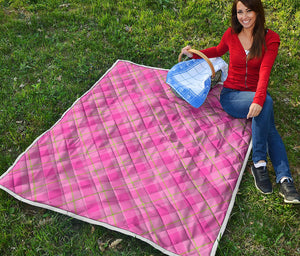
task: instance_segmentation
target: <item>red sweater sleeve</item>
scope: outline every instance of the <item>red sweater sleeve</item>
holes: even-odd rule
[[[274,63],[278,53],[278,49],[280,44],[280,40],[279,35],[272,31],[269,31],[270,35],[266,37],[266,44],[267,48],[263,56],[263,57],[259,72],[259,78],[255,95],[253,102],[258,104],[261,106],[263,106],[266,97],[270,74]]]

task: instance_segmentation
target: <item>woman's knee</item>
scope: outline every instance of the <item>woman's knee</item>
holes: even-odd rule
[[[267,96],[265,102],[263,106],[262,112],[269,113],[269,114],[273,113],[273,100],[270,95],[267,94]]]
[[[261,122],[263,120],[268,120],[268,125],[271,120],[273,120],[273,102],[272,98],[268,95],[267,96],[263,106],[262,110],[258,116],[253,119],[256,121]]]
[[[270,95],[267,94],[263,107],[263,110],[267,111],[270,112],[268,111],[273,111],[273,100]]]

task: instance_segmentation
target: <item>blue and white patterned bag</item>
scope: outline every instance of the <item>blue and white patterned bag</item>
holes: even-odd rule
[[[208,63],[203,59],[192,59],[192,60],[181,62],[177,64],[169,70],[166,81],[177,94],[191,105],[196,108],[200,107],[204,102],[211,88],[212,72],[210,67]],[[216,72],[220,70],[221,72],[221,82],[224,82],[226,80],[228,73],[228,65],[221,57],[209,59],[212,63]]]

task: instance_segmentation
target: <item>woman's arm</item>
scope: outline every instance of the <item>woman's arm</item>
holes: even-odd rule
[[[249,110],[247,117],[248,118],[254,117],[259,115],[262,109],[266,97],[270,74],[274,63],[278,53],[278,49],[280,44],[280,39],[279,35],[272,31],[269,31],[269,38],[266,38],[266,40],[267,48],[265,53],[260,67],[259,76],[259,80],[257,86],[256,92],[254,97],[253,102],[250,107]]]
[[[231,33],[231,28],[228,28],[225,33],[224,33],[220,42],[217,46],[208,48],[200,51],[203,53],[209,58],[219,57],[225,54],[229,49],[227,44],[228,40],[228,33]],[[188,45],[189,46],[184,47],[181,52],[186,55],[190,58],[196,59],[200,59],[201,58],[199,55],[190,53],[187,51],[192,47]]]
[[[278,40],[276,40],[271,43],[267,44],[267,49],[264,55],[260,68],[259,74],[259,78],[256,91],[255,96],[253,100],[253,103],[260,104],[258,105],[263,106],[266,97],[270,74],[274,63],[278,53],[278,49],[280,44],[280,40],[278,35]]]

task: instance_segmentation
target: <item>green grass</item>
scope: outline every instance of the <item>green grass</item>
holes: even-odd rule
[[[111,0],[90,1],[86,0],[65,1],[55,0],[22,0],[8,1],[0,0],[0,75],[1,79],[0,118],[0,174],[4,173],[13,163],[19,154],[23,152],[41,133],[50,128],[71,105],[79,97],[91,87],[117,59],[124,59],[146,65],[165,68],[171,68],[176,62],[180,49],[187,44],[191,44],[198,49],[216,45],[229,24],[231,1],[227,0],[184,0],[125,0],[121,1]],[[0,194],[0,255],[134,255],[153,256],[162,254],[145,243],[98,226],[94,226],[50,211],[26,205],[13,198],[1,189]],[[216,255],[300,255],[300,210],[298,206],[284,204],[278,194],[278,189],[275,185],[275,192],[269,196],[263,196],[256,191],[249,170],[250,160],[225,233],[221,241]],[[267,26],[281,35],[281,48],[271,76],[270,91],[275,103],[275,117],[278,129],[286,145],[293,176],[298,189],[300,185],[300,122],[299,51],[300,17],[299,4],[293,0],[264,0],[267,16]],[[109,248],[110,243],[120,237],[123,241],[115,248]],[[99,244],[106,249],[104,253],[100,251]]]

